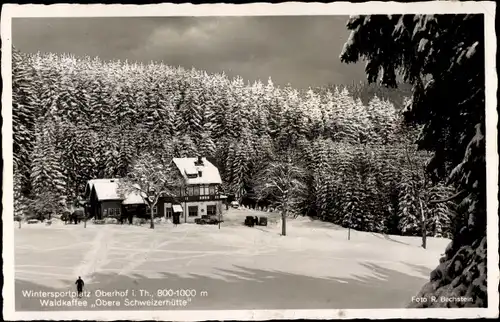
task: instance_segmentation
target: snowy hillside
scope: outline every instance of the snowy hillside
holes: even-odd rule
[[[288,236],[280,236],[280,221],[263,227],[246,227],[241,224],[247,215],[270,215],[256,211],[231,209],[225,217],[226,222],[221,226],[185,224],[174,227],[169,223],[157,225],[155,231],[144,227],[124,225],[73,225],[55,224],[49,227],[42,224],[25,225],[16,231],[16,280],[17,304],[23,309],[40,309],[40,304],[34,299],[27,299],[19,293],[24,289],[73,290],[74,279],[81,275],[89,290],[142,288],[154,291],[160,287],[170,287],[205,289],[209,296],[193,299],[192,308],[224,308],[228,307],[277,308],[337,308],[404,307],[427,280],[449,240],[430,237],[427,250],[420,248],[420,238],[382,235],[351,230],[351,240],[347,240],[347,229],[302,217],[288,220]],[[231,292],[241,292],[242,288],[253,289],[244,296],[233,297]]]

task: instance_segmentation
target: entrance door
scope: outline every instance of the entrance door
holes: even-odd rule
[[[165,203],[165,216],[167,219],[171,219],[173,214],[172,204],[170,203]]]
[[[97,220],[101,220],[102,218],[102,206],[100,203],[97,208],[96,218]]]

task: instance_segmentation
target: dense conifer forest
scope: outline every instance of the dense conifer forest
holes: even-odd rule
[[[13,114],[15,177],[15,215],[21,217],[29,213],[59,213],[64,211],[82,194],[87,180],[94,178],[122,177],[127,174],[135,158],[146,152],[166,158],[202,155],[210,159],[220,170],[224,183],[224,193],[234,195],[248,205],[269,205],[273,196],[259,194],[260,180],[270,164],[287,156],[300,171],[304,188],[294,196],[293,207],[288,210],[291,215],[306,215],[364,231],[420,236],[424,220],[428,235],[450,237],[459,221],[452,202],[433,204],[426,201],[445,198],[455,192],[442,182],[430,182],[424,169],[428,153],[417,150],[414,143],[419,128],[403,124],[400,110],[408,101],[403,90],[390,92],[386,88],[358,84],[338,85],[304,91],[273,85],[272,81],[249,84],[239,77],[232,79],[223,74],[214,74],[153,63],[145,65],[117,61],[104,62],[96,58],[79,59],[66,55],[44,54],[26,54],[13,50]]]

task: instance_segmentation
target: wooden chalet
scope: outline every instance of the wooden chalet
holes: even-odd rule
[[[204,215],[217,215],[219,210],[222,210],[222,202],[226,197],[222,195],[220,187],[222,182],[218,169],[205,158],[199,157],[197,158],[174,158],[173,161],[179,174],[183,177],[185,184],[184,188],[179,188],[178,193],[175,197],[160,197],[157,204],[153,210],[155,217],[164,217],[171,220],[174,213],[179,213],[180,222],[192,222]],[[120,196],[118,192],[118,185],[120,178],[114,179],[93,179],[88,182],[85,191],[86,209],[88,218],[103,219],[107,217],[122,218],[131,216],[136,216],[149,218],[149,210],[139,193],[132,193],[126,196]]]

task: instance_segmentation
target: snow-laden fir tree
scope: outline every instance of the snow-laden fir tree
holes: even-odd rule
[[[434,153],[428,164],[427,170],[434,181],[449,179],[459,191],[454,197],[459,204],[467,203],[464,217],[468,219],[456,233],[439,265],[431,275],[431,281],[424,286],[418,296],[458,296],[473,297],[473,302],[439,302],[427,301],[414,304],[419,307],[454,306],[470,306],[483,307],[487,306],[486,269],[486,189],[485,126],[485,99],[484,16],[477,14],[461,15],[391,15],[353,16],[346,26],[352,31],[341,55],[341,60],[348,63],[367,59],[366,70],[369,82],[376,82],[380,76],[383,84],[396,87],[396,73],[401,70],[403,79],[413,85],[412,101],[406,114],[407,120],[424,126],[418,141],[419,147]]]
[[[55,123],[47,123],[37,125],[37,137],[35,143],[33,156],[31,177],[33,198],[33,208],[36,213],[49,217],[62,212],[66,206],[66,178],[61,167],[61,155],[56,150],[53,138],[55,129]]]

